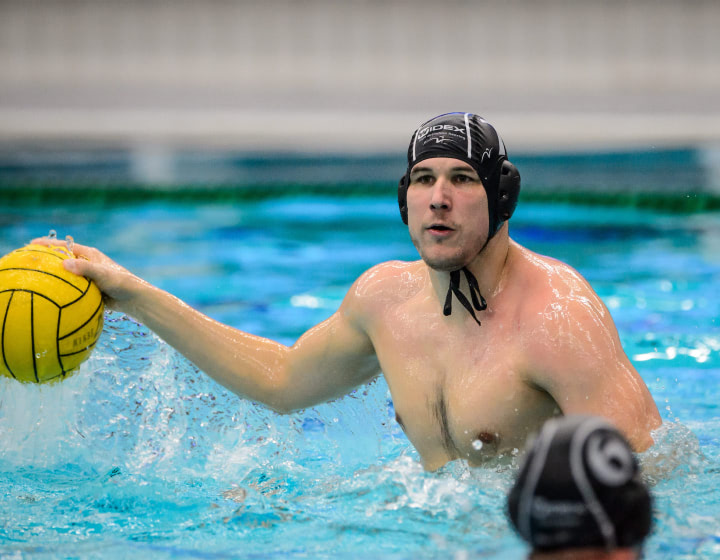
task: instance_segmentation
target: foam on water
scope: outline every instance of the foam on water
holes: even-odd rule
[[[435,473],[426,473],[396,424],[386,385],[381,379],[338,401],[285,417],[226,393],[140,325],[121,315],[109,313],[103,341],[78,375],[52,386],[21,384],[9,379],[0,379],[0,437],[5,445],[0,461],[7,523],[2,526],[0,552],[31,550],[36,542],[61,556],[81,539],[93,554],[92,541],[102,540],[108,548],[97,555],[148,553],[176,557],[225,557],[236,543],[242,543],[242,558],[305,555],[316,557],[363,557],[357,551],[389,547],[383,558],[405,557],[400,550],[424,557],[475,555],[521,555],[523,548],[507,526],[502,505],[518,462],[476,470],[457,460]],[[640,458],[657,497],[659,526],[692,539],[703,525],[711,531],[718,505],[709,494],[706,472],[714,469],[691,429],[679,422],[666,422],[655,435],[657,444]],[[677,513],[688,508],[688,484],[698,493],[692,502],[693,520]]]

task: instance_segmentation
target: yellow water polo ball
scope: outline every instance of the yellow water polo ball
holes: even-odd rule
[[[68,249],[58,246],[49,247],[31,243],[0,258],[0,374],[25,382],[43,383],[61,379],[77,371],[81,363],[88,358],[102,331],[104,307],[101,293],[95,284],[86,278],[65,270],[61,261],[74,257]]]

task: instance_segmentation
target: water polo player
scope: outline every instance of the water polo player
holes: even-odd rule
[[[612,425],[597,417],[576,415],[548,420],[528,450],[508,498],[508,516],[515,530],[532,548],[530,558],[536,560],[587,559],[628,560],[640,557],[643,543],[649,534],[652,526],[651,496],[640,475],[638,464],[626,440]]]
[[[89,259],[67,261],[66,267],[95,281],[107,297],[107,304],[140,320],[214,379],[239,395],[286,413],[339,397],[382,373],[389,385],[398,419],[427,469],[436,469],[451,460],[464,459],[474,466],[507,450],[522,447],[527,436],[553,415],[579,413],[605,416],[617,425],[639,451],[652,445],[651,431],[662,423],[654,401],[622,349],[615,326],[605,306],[584,279],[570,266],[528,250],[510,239],[507,227],[519,193],[520,179],[496,130],[478,115],[452,112],[423,123],[411,136],[406,173],[398,188],[401,215],[422,260],[412,262],[389,261],[370,268],[353,283],[337,311],[288,346],[231,328],[198,312],[168,293],[141,280],[96,249],[75,244],[75,253]]]

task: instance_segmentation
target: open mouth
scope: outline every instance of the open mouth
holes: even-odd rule
[[[448,231],[452,231],[452,228],[449,227],[444,225],[438,224],[434,224],[428,227],[428,229],[432,231],[444,232]]]

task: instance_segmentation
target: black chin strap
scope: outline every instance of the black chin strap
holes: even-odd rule
[[[450,272],[450,282],[444,306],[444,315],[449,316],[452,312],[452,295],[454,294],[463,307],[469,312],[478,325],[482,325],[476,315],[475,310],[482,311],[486,309],[487,305],[486,301],[480,292],[477,280],[471,272],[465,267],[461,269]],[[464,272],[470,289],[470,293],[472,301],[472,305],[465,295],[460,290],[460,271]]]

